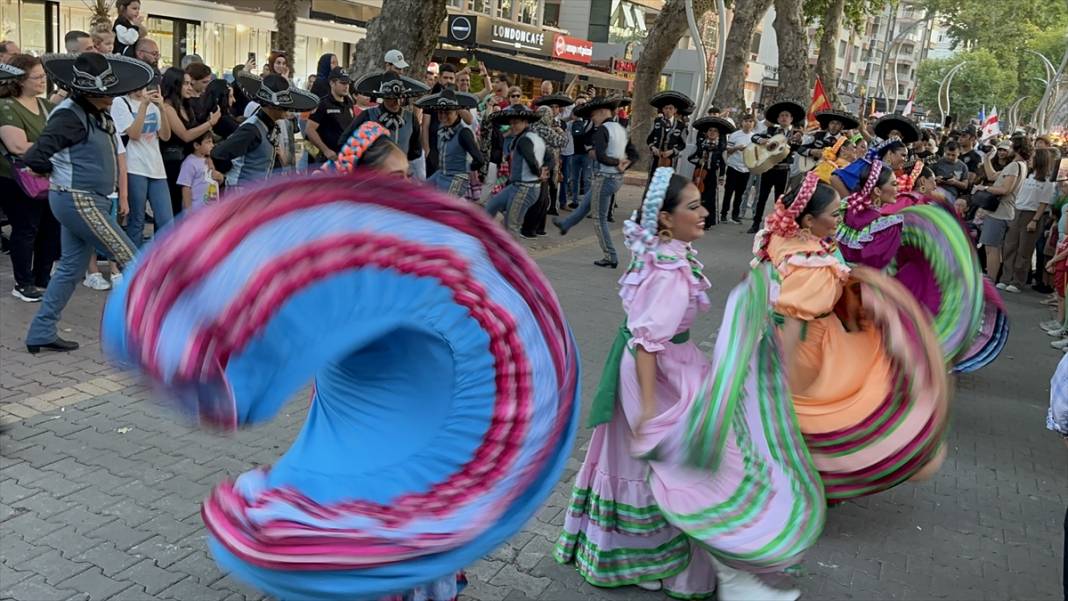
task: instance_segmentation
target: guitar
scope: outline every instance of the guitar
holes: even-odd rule
[[[751,174],[761,174],[769,170],[789,156],[791,150],[785,135],[779,134],[770,138],[765,146],[754,143],[747,146],[743,151],[743,159]]]

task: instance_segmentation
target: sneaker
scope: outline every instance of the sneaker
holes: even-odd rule
[[[1010,285],[1005,286],[1004,290],[1007,292],[1012,293],[1020,293],[1021,291],[1018,287],[1012,284],[1008,284]]]
[[[738,225],[742,223],[737,219],[733,218],[729,218],[723,222],[727,224]]]
[[[1050,344],[1051,347],[1056,349],[1061,350],[1068,348],[1068,338],[1063,338],[1058,340],[1052,341]]]
[[[769,601],[793,601],[799,598],[801,593],[796,589],[777,589],[766,584],[757,577],[750,573],[730,568],[716,561],[715,565],[717,578],[717,600],[722,601],[750,601],[754,600]]]
[[[661,580],[654,580],[652,581],[646,581],[637,583],[636,586],[644,590],[654,592],[662,590],[663,585]]]
[[[1057,338],[1068,336],[1068,330],[1061,328],[1053,330],[1046,330],[1046,332],[1049,336]]]
[[[111,286],[109,282],[105,279],[101,273],[88,273],[83,281],[83,285],[94,290],[102,291],[109,290]]]
[[[111,275],[111,287],[117,287],[123,280],[123,276],[121,272],[116,272]]]
[[[1062,322],[1054,319],[1053,319],[1040,323],[1039,326],[1040,328],[1047,332],[1051,332],[1056,331],[1062,329]]]
[[[31,285],[20,286],[16,285],[11,292],[13,296],[25,302],[40,302],[43,296],[43,292],[35,286]]]
[[[996,288],[1000,290],[1005,290],[1007,287],[1008,286],[1004,283],[1000,283],[1000,282],[996,284]]]

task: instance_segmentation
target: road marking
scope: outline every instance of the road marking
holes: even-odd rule
[[[37,395],[14,402],[6,402],[0,405],[0,425],[12,424],[37,415],[72,405],[101,395],[120,391],[135,382],[135,375],[123,373],[115,373]]]

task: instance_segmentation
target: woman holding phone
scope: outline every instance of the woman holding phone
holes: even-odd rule
[[[143,244],[146,209],[147,204],[151,203],[154,219],[154,228],[157,232],[173,220],[173,212],[165,167],[159,141],[170,141],[171,129],[161,110],[163,99],[156,79],[150,86],[119,97],[112,103],[110,111],[117,131],[126,145],[128,196],[130,211],[124,228],[128,237],[138,248]]]

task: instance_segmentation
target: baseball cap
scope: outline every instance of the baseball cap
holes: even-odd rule
[[[978,133],[977,129],[973,126],[969,125],[960,130],[960,135],[968,135],[972,137],[977,137]]]
[[[340,81],[347,82],[351,81],[348,72],[344,69],[340,67],[335,67],[330,71],[328,79],[331,81]]]
[[[1007,141],[1002,141],[998,143],[996,148],[1000,150],[1012,150],[1012,146],[1011,142]]]
[[[390,49],[385,55],[384,61],[389,64],[401,69],[409,68],[409,64],[405,61],[404,56],[398,49]]]

